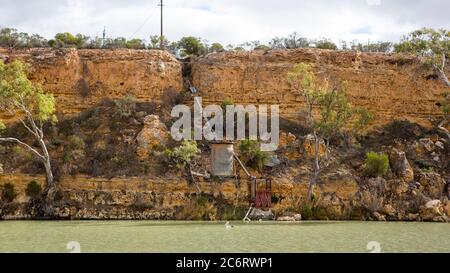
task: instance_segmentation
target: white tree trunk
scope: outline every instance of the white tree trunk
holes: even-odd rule
[[[439,74],[439,76],[443,82],[448,86],[446,87],[450,87],[450,81],[445,73],[446,72],[442,69],[437,69]]]
[[[314,141],[315,145],[314,160],[314,173],[312,178],[311,178],[309,186],[307,196],[309,202],[310,200],[311,202],[314,191],[320,172],[320,150],[319,152],[320,146],[320,140],[315,131],[314,133]]]
[[[450,82],[445,72],[446,63],[447,61],[445,53],[443,54],[442,55],[442,64],[440,65],[436,65],[435,63],[434,67],[437,71],[439,74],[439,78],[448,86],[446,87],[450,87]]]

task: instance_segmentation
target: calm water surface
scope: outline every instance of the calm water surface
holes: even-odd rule
[[[0,221],[0,252],[69,252],[66,245],[72,241],[79,242],[82,252],[161,252],[165,253],[178,252],[230,252],[235,253],[250,252],[368,252],[367,247],[368,242],[377,241],[381,246],[381,252],[443,252],[450,253],[450,224],[430,223],[389,223],[367,222],[320,222],[278,223],[272,222],[247,224],[235,221],[233,229],[225,229],[223,222],[190,222],[110,221]]]

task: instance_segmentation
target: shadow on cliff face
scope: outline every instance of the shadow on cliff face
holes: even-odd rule
[[[383,146],[389,146],[394,144],[399,141],[412,141],[417,140],[426,136],[430,134],[440,134],[434,130],[430,130],[423,127],[415,123],[405,120],[396,120],[380,128],[376,129],[360,139],[360,141],[363,147],[372,148]]]
[[[288,132],[297,136],[304,136],[310,133],[310,130],[299,122],[297,122],[280,117],[280,130],[283,132]]]

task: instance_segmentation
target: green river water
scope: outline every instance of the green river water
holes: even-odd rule
[[[229,253],[254,252],[262,253],[273,252],[277,253],[292,252],[298,253],[319,252],[371,252],[372,250],[384,252],[443,252],[450,253],[450,224],[441,223],[392,223],[370,222],[302,222],[298,223],[256,222],[248,224],[241,222],[233,222],[234,228],[226,229],[223,222],[178,222],[130,221],[0,221],[0,252],[63,252],[80,251],[84,253],[99,252],[166,253],[179,252],[184,253],[188,252]]]

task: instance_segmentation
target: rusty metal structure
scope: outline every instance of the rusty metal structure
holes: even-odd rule
[[[235,153],[233,153],[236,160],[240,166],[244,171],[249,178],[251,183],[250,188],[251,186],[250,193],[250,207],[262,209],[268,209],[272,207],[272,185],[271,180],[260,178],[259,179],[251,175],[245,166],[239,158]]]
[[[270,209],[272,206],[272,185],[271,180],[263,178],[258,178],[251,175],[251,174],[234,151],[234,142],[230,141],[223,141],[219,142],[211,142],[211,157],[212,175],[220,177],[237,177],[236,173],[237,169],[234,165],[236,160],[239,167],[244,171],[250,182],[249,186],[250,190],[249,202],[251,208],[266,209]]]

